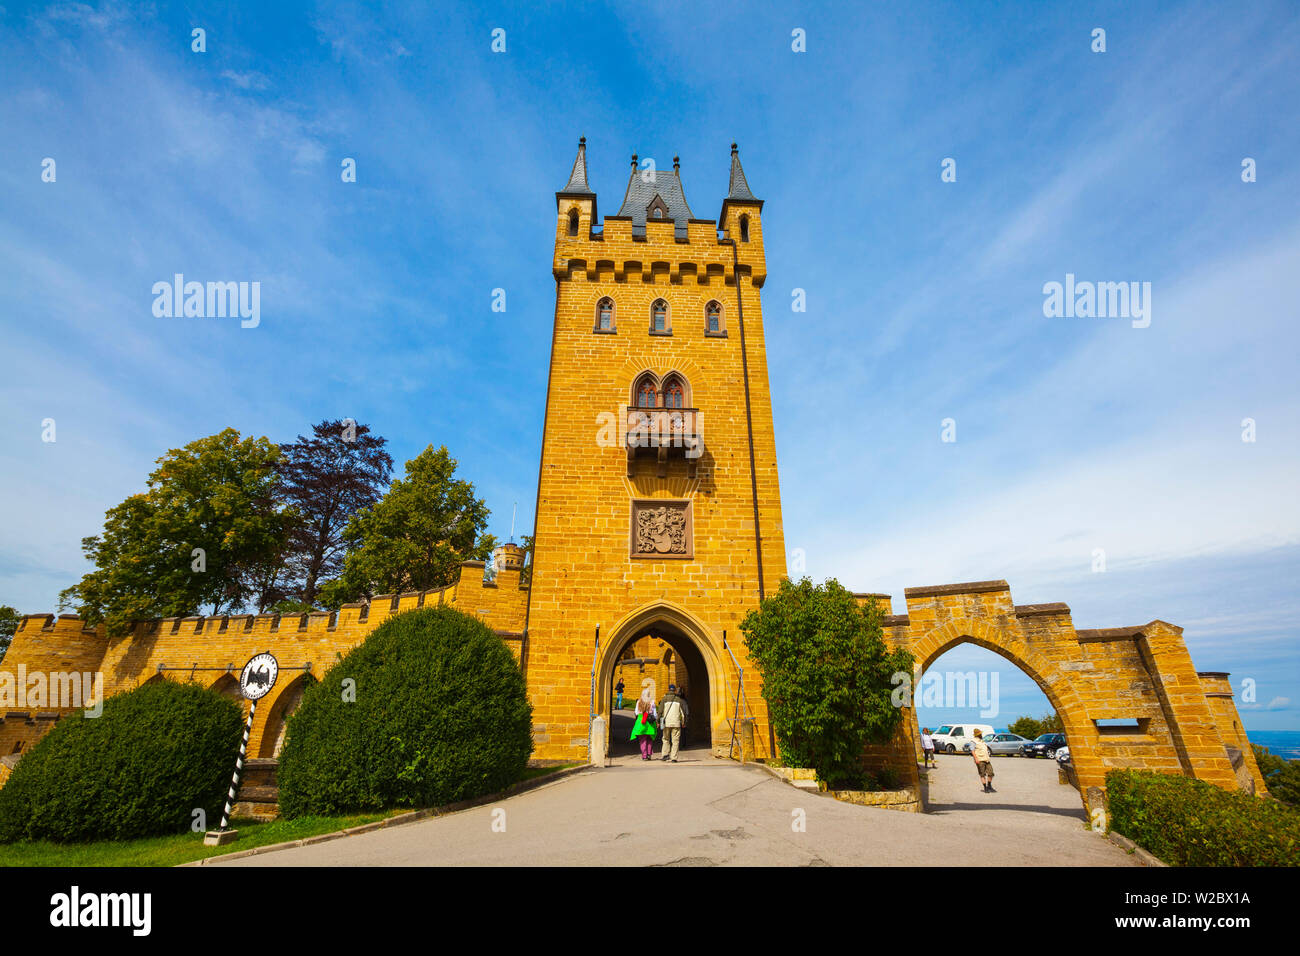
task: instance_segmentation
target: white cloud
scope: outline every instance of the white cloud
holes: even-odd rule
[[[267,77],[255,71],[239,72],[227,69],[220,74],[224,78],[230,80],[232,84],[243,90],[251,90],[262,91],[270,88],[270,83]]]

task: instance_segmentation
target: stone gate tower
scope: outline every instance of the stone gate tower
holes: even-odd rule
[[[558,194],[553,268],[556,302],[536,515],[534,568],[528,602],[524,665],[535,708],[535,757],[586,757],[592,713],[610,716],[615,667],[620,658],[649,654],[686,686],[692,713],[691,738],[727,750],[735,716],[754,717],[757,754],[766,756],[771,742],[758,676],[749,663],[738,625],[786,573],[779,490],[760,295],[765,276],[761,201],[751,193],[733,143],[729,187],[717,220],[697,218],[687,203],[677,156],[670,172],[635,156],[618,214],[598,219],[596,195],[588,185],[584,138],[567,183]],[[628,686],[632,699],[644,688]]]

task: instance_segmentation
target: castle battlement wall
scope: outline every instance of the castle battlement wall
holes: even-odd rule
[[[506,643],[519,660],[523,653],[523,624],[528,594],[519,569],[499,570],[493,583],[483,582],[483,562],[463,562],[458,582],[440,589],[376,596],[368,603],[348,604],[337,611],[300,614],[242,614],[172,618],[135,622],[127,635],[109,638],[102,626],[88,629],[77,615],[32,614],[23,617],[0,668],[0,674],[49,674],[65,672],[102,673],[104,695],[108,697],[156,679],[193,681],[238,697],[237,678],[244,663],[256,653],[271,651],[281,665],[281,676],[270,697],[259,706],[250,740],[250,753],[261,756],[275,742],[286,715],[280,701],[289,701],[301,680],[318,679],[387,618],[418,608],[446,604],[482,618]],[[29,711],[0,707],[0,755],[28,749],[72,708],[44,707],[40,721]]]
[[[1195,673],[1179,628],[1157,619],[1139,626],[1076,630],[1066,603],[1015,605],[1006,581],[995,580],[905,589],[906,613],[884,618],[884,635],[892,645],[909,650],[916,658],[914,693],[922,706],[953,706],[952,701],[930,703],[925,696],[937,688],[936,677],[960,686],[962,674],[931,675],[929,682],[922,675],[947,651],[966,642],[981,646],[1011,661],[1039,685],[1062,720],[1084,802],[1091,808],[1102,804],[1105,774],[1112,769],[1139,769],[1184,774],[1231,789],[1250,781],[1246,789],[1262,792],[1263,782],[1243,759],[1235,769],[1232,748],[1239,732],[1220,729],[1241,727],[1226,674],[1208,681]],[[919,729],[911,719],[912,751],[904,756],[887,747],[876,748],[873,758],[906,774],[919,754]],[[892,609],[889,595],[858,594],[859,603],[874,601],[884,610]],[[1017,715],[998,713],[986,722],[1006,725]]]

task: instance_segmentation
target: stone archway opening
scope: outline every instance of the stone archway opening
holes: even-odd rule
[[[1039,719],[1050,711],[1058,717],[1072,756],[1079,750],[1086,763],[1093,755],[1086,735],[1071,732],[1080,718],[1029,662],[992,640],[964,635],[918,653],[913,707],[909,720],[918,749],[922,724],[928,727],[937,745],[937,768],[927,776],[927,809],[933,812],[976,809],[1019,810],[1087,820],[1087,797],[1078,791],[1074,776],[1061,774],[1056,760],[1043,756],[1024,756],[1022,744],[1006,739],[1012,723],[1022,715]],[[994,793],[985,794],[969,750],[973,726],[982,725],[992,754]],[[1003,676],[1008,664],[1042,695],[1026,704],[1017,705],[1002,700]]]
[[[700,639],[669,614],[644,616],[624,626],[603,655],[598,682],[596,709],[606,720],[607,754],[612,759],[639,754],[638,745],[629,739],[635,719],[634,710],[638,697],[648,693],[657,705],[673,684],[686,699],[690,712],[679,750],[697,756],[713,751],[719,715],[715,712],[719,698],[714,686],[716,668],[708,658],[708,648],[701,648]],[[622,706],[618,707],[616,688],[621,679],[624,688]],[[654,754],[660,756],[660,737],[656,737]]]
[[[294,680],[279,693],[271,707],[264,726],[257,755],[262,758],[278,758],[284,742],[288,719],[296,710],[301,702],[303,694],[308,686],[316,680],[309,674],[302,674]]]
[[[220,676],[209,688],[237,703],[245,713],[247,713],[247,702],[241,690],[239,678],[237,673],[227,673]]]

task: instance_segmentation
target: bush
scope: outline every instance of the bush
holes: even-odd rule
[[[20,760],[0,794],[0,842],[42,839],[63,842],[132,838],[183,832],[190,828],[195,808],[204,810],[212,821],[220,816],[243,730],[239,706],[217,692],[164,679],[106,699],[100,717],[88,717],[80,709],[65,717]]]
[[[1205,866],[1300,866],[1300,812],[1271,800],[1236,791],[1228,791],[1193,778],[1147,771],[1111,770],[1106,778],[1111,829],[1128,837],[1165,862],[1174,865]]]
[[[1288,759],[1273,754],[1265,747],[1251,743],[1252,748],[1269,794],[1283,803],[1293,807],[1300,807],[1300,760]]]
[[[758,610],[749,613],[741,626],[751,658],[762,676],[763,691],[786,766],[812,767],[831,789],[861,789],[866,776],[862,761],[866,744],[889,742],[901,720],[902,710],[891,701],[895,674],[912,675],[913,656],[902,650],[891,650],[883,640],[880,610],[873,604],[859,606],[853,595],[832,579],[816,587],[806,577],[797,584],[784,579],[778,592],[767,597]]]
[[[278,772],[280,809],[286,817],[439,805],[498,791],[521,778],[532,750],[532,713],[521,671],[506,644],[479,619],[446,606],[403,613],[384,622],[305,693],[298,711],[289,719]]]

